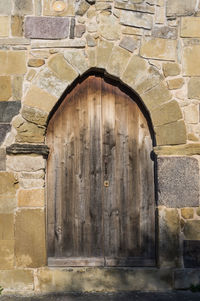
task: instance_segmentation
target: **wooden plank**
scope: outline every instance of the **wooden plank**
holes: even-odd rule
[[[155,261],[154,259],[150,259],[142,257],[120,257],[116,258],[105,258],[106,266],[111,267],[119,266],[120,267],[151,267],[155,266]]]

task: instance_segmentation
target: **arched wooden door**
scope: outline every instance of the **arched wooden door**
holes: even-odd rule
[[[47,195],[47,228],[49,265],[66,266],[151,266],[155,264],[155,217],[154,178],[153,163],[150,157],[150,153],[152,149],[152,142],[146,120],[135,102],[117,87],[96,76],[90,76],[75,87],[66,97],[49,122],[47,133],[47,143],[50,148],[47,175],[48,182]]]

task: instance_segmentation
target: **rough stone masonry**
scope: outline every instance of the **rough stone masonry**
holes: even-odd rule
[[[179,289],[186,289],[193,285],[199,284],[200,270],[199,254],[194,250],[200,250],[200,206],[199,201],[200,127],[200,1],[194,0],[62,0],[62,9],[54,9],[59,1],[51,0],[0,0],[0,7],[0,284],[4,289],[4,293],[16,293],[31,294],[62,291],[115,291],[145,290],[149,291]],[[91,68],[100,69],[117,79],[138,94],[150,115],[156,140],[154,151],[157,157],[156,182],[157,197],[155,201],[157,206],[157,266],[153,268],[104,269],[98,268],[51,268],[47,266],[46,246],[45,213],[47,201],[45,197],[46,182],[45,178],[47,151],[45,143],[46,126],[49,114],[64,92],[78,77]]]

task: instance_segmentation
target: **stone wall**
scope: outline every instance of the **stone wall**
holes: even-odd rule
[[[165,290],[174,288],[187,288],[191,283],[198,284],[200,272],[191,268],[200,266],[198,251],[200,247],[199,161],[200,155],[200,122],[199,117],[200,95],[200,0],[66,0],[61,1],[49,0],[0,0],[0,241],[0,285],[5,288],[4,292],[33,293],[65,290],[72,291],[107,291],[141,289],[152,290]],[[64,92],[78,77],[91,68],[100,70],[122,82],[139,95],[151,117],[156,140],[155,151],[158,158],[156,175],[157,181],[158,229],[157,233],[158,249],[158,264],[156,268],[148,269],[93,269],[89,268],[51,269],[47,267],[46,253],[45,214],[46,203],[45,194],[45,176],[46,158],[48,151],[45,147],[45,134],[47,121],[49,114]]]

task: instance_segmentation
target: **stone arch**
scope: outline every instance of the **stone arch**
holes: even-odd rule
[[[181,110],[177,101],[172,99],[172,95],[168,89],[164,81],[164,77],[151,65],[142,57],[133,54],[118,46],[114,46],[112,42],[100,41],[98,47],[86,52],[80,49],[74,50],[67,50],[62,53],[57,53],[50,57],[48,61],[48,66],[43,68],[36,78],[34,79],[23,100],[23,108],[31,107],[43,112],[48,115],[66,90],[71,86],[76,79],[83,75],[89,70],[100,70],[109,76],[113,77],[118,80],[135,93],[136,93],[147,110],[152,121],[153,129],[155,133],[157,146],[186,144],[186,129]]]

